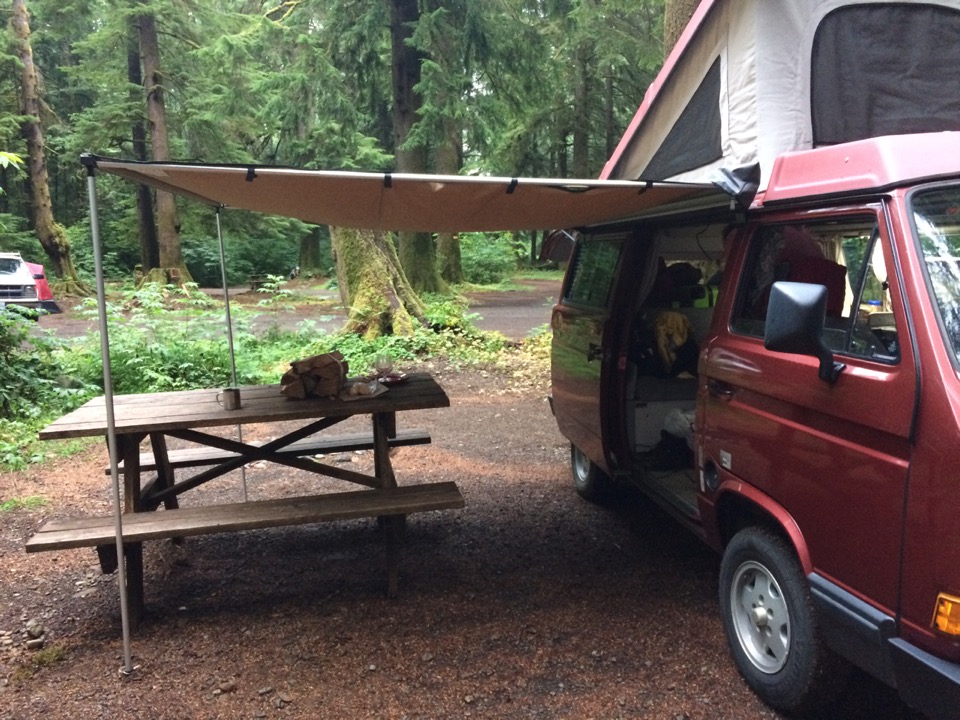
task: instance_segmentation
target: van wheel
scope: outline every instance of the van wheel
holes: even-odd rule
[[[771,707],[785,711],[805,710],[815,696],[824,697],[822,681],[826,651],[819,640],[810,594],[798,562],[788,546],[782,539],[766,529],[755,527],[738,532],[728,545],[723,556],[720,574],[720,601],[724,626],[731,652],[738,669],[752,689]]]
[[[612,483],[609,477],[598,467],[575,445],[571,444],[571,463],[574,485],[578,494],[585,499],[592,502],[597,502],[605,498],[611,489]]]

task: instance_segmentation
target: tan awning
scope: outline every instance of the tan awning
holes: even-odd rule
[[[451,232],[518,230],[541,230],[580,227],[625,220],[670,210],[709,208],[726,205],[730,198],[712,185],[621,181],[475,177],[319,171],[263,166],[226,166],[176,163],[136,163],[89,156],[84,161],[98,170],[213,205],[291,217],[312,223],[354,228],[402,231]]]

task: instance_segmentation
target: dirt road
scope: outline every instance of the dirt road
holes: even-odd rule
[[[560,280],[519,280],[517,290],[466,293],[470,312],[479,316],[475,323],[480,329],[499,332],[513,340],[523,339],[534,329],[549,323],[551,307],[558,297]],[[307,319],[326,332],[334,332],[342,327],[345,317],[336,292],[297,281],[291,284],[293,291],[328,301],[324,304],[294,304],[290,309],[278,308],[264,309],[254,323],[254,329],[264,330],[274,325],[287,329],[294,329]],[[64,312],[56,315],[45,315],[37,321],[40,328],[48,329],[61,337],[78,337],[96,327],[96,320],[86,316],[77,309],[77,301],[68,299],[61,302]],[[245,288],[235,288],[230,291],[233,304],[252,308],[263,297]],[[206,293],[218,298],[222,296],[222,291],[207,288]]]

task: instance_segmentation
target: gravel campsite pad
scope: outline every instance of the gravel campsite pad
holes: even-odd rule
[[[568,447],[549,412],[545,382],[533,387],[500,373],[429,367],[452,397],[449,409],[411,412],[408,423],[431,431],[433,445],[395,449],[394,464],[399,481],[456,481],[466,499],[466,509],[411,516],[402,552],[399,598],[386,599],[382,539],[375,519],[285,528],[148,543],[145,550],[147,619],[131,640],[136,673],[120,678],[123,654],[116,575],[102,576],[92,549],[26,554],[22,542],[49,517],[110,510],[104,447],[97,442],[78,455],[18,473],[0,473],[2,497],[44,496],[47,505],[3,512],[0,543],[3,602],[0,608],[0,718],[639,718],[777,718],[745,687],[728,656],[717,606],[718,557],[635,493],[624,493],[606,507],[587,504],[571,488]],[[858,674],[832,718],[908,717],[892,693]],[[246,474],[248,495],[253,498],[311,493],[327,488],[294,469],[252,466]],[[241,500],[243,478],[236,472],[185,496],[190,504]],[[332,458],[368,471],[370,452]],[[259,425],[255,439],[267,439],[280,429]]]

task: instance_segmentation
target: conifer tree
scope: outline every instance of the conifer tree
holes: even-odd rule
[[[152,159],[156,161],[171,160],[164,87],[165,75],[161,68],[160,48],[157,30],[157,18],[147,5],[143,5],[137,18],[141,59],[143,66],[143,76]],[[182,256],[180,237],[180,228],[174,196],[168,192],[157,189],[155,197],[159,267],[150,269],[145,276],[144,280],[181,285],[191,280]]]
[[[49,188],[44,131],[41,120],[41,89],[32,51],[29,18],[25,0],[13,0],[12,24],[22,69],[21,94],[22,131],[27,144],[27,161],[34,229],[41,245],[51,262],[54,273],[60,279],[65,293],[86,294],[90,291],[77,275],[72,256],[71,245],[64,229],[54,218]]]

